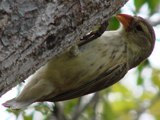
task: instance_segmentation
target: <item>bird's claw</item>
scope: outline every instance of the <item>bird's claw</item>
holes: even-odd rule
[[[80,40],[82,41],[83,39],[83,42],[79,43],[78,45],[79,47],[89,42],[94,40],[95,39],[96,39],[102,35],[106,30],[109,24],[109,22],[108,21],[104,21],[97,30],[93,31],[86,35]]]

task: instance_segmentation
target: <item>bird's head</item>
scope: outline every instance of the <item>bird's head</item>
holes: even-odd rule
[[[129,67],[130,69],[138,65],[148,57],[151,53],[154,47],[155,39],[155,34],[153,29],[151,25],[144,19],[138,16],[133,16],[125,14],[117,14],[116,17],[122,24],[122,26],[119,30],[119,31],[125,39],[127,44],[128,48]]]

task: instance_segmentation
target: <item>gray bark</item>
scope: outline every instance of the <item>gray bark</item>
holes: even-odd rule
[[[0,4],[0,96],[24,80],[30,75],[32,74],[49,60],[60,53],[67,48],[72,45],[99,24],[100,24],[107,20],[121,8],[128,0],[13,0],[3,0]]]

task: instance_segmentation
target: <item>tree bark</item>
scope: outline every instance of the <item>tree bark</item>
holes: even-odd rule
[[[0,4],[0,96],[24,80],[30,75],[32,74],[49,60],[57,55],[70,46],[71,46],[97,25],[102,23],[107,20],[121,8],[128,0],[18,0],[14,1],[10,0],[3,0]]]

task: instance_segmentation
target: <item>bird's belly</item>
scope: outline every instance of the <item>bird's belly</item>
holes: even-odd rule
[[[74,89],[83,85],[95,79],[102,73],[106,71],[110,68],[116,64],[122,63],[126,58],[126,54],[127,53],[123,52],[125,47],[123,46],[115,46],[114,48],[110,47],[110,44],[105,44],[101,45],[99,41],[97,45],[96,43],[95,46],[89,46],[92,48],[80,48],[80,53],[78,56],[74,57],[69,57],[67,53],[68,52],[65,52],[57,58],[49,62],[46,66],[46,71],[45,71],[47,79],[52,79],[51,84],[56,87],[56,89],[63,92],[64,91]],[[117,52],[120,51],[120,53]]]

